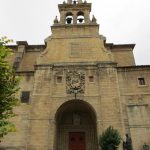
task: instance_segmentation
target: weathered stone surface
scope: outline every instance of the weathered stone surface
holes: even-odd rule
[[[133,52],[134,44],[116,45],[106,43],[105,38],[98,33],[99,24],[92,24],[88,17],[91,5],[86,3],[81,3],[83,10],[87,16],[85,24],[75,24],[65,25],[65,13],[68,5],[70,12],[73,7],[73,15],[79,10],[80,6],[76,4],[76,7],[64,3],[65,6],[60,5],[61,21],[52,27],[52,36],[46,39],[47,47],[43,45],[37,46],[24,45],[24,51],[17,73],[22,78],[20,84],[21,89],[17,96],[20,97],[22,91],[30,91],[30,99],[29,104],[24,104],[14,109],[17,115],[16,117],[12,119],[17,128],[17,132],[11,133],[4,138],[0,146],[2,148],[8,149],[23,150],[67,150],[69,143],[69,132],[84,132],[86,136],[86,150],[97,150],[97,140],[99,135],[110,125],[119,130],[122,137],[124,140],[126,132],[131,136],[134,150],[141,150],[144,143],[150,144],[150,66],[135,66]],[[67,86],[68,82],[67,73],[71,70],[80,73],[81,71],[84,75],[83,90],[85,92],[77,92],[75,98],[75,93],[71,92],[67,92],[68,88]],[[139,78],[145,78],[145,85],[139,85]],[[74,114],[77,114],[78,118],[73,118]],[[10,46],[10,47],[15,49],[17,55],[17,48]],[[71,85],[75,85],[79,83],[71,83]],[[69,82],[74,82],[77,80],[72,80]],[[120,150],[123,148],[120,145]]]

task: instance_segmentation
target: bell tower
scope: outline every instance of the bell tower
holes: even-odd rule
[[[54,20],[54,25],[83,25],[92,24],[96,24],[96,20],[90,20],[91,4],[92,3],[87,3],[87,1],[85,0],[84,2],[81,0],[67,0],[67,2],[64,1],[63,4],[59,4],[58,6],[60,14],[60,21],[56,20]]]
[[[108,61],[110,62],[112,57],[110,56],[110,52],[104,47],[105,39],[102,35],[99,34],[99,24],[97,24],[97,21],[95,17],[90,18],[91,8],[92,4],[87,2],[86,0],[67,0],[62,3],[63,4],[58,4],[59,14],[60,12],[60,18],[56,16],[54,20],[53,24],[51,27],[52,35],[48,38],[46,39],[47,45],[47,47],[38,60],[38,64],[43,64],[60,63],[64,62],[67,63],[88,62]]]

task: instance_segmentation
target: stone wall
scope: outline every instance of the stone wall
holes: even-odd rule
[[[150,116],[149,118],[150,112],[150,85],[149,87],[150,81],[150,71],[149,67],[143,66],[139,67],[135,67],[125,68],[119,69],[119,84],[120,88],[122,105],[123,111],[123,116],[125,127],[125,131],[131,135],[133,143],[133,148],[137,150],[143,149],[142,148],[143,144],[146,143],[150,145],[149,140],[150,142]],[[145,85],[140,85],[138,79],[138,78],[142,78],[141,77],[145,79]]]

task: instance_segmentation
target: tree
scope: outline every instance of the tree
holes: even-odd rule
[[[15,72],[13,69],[6,60],[6,58],[10,56],[12,52],[11,51],[10,49],[5,46],[6,44],[10,42],[11,41],[6,38],[8,37],[4,37],[0,38],[0,139],[5,135],[11,132],[15,131],[15,125],[8,120],[15,115],[13,112],[13,107],[17,105],[18,101],[19,100],[15,97],[15,93],[19,90],[18,85],[19,81],[17,77],[16,75],[15,77]]]
[[[122,139],[121,138],[120,134],[119,134],[118,130],[115,129],[111,126],[107,128],[102,134],[103,135],[100,135],[99,141],[99,145],[100,145],[102,150],[117,150],[119,145],[120,144]]]

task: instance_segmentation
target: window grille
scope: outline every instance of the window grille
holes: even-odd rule
[[[30,96],[30,92],[28,91],[22,91],[21,96],[21,102],[24,103],[29,103]]]
[[[145,85],[145,80],[142,76],[142,78],[138,78],[138,84],[141,85]]]

